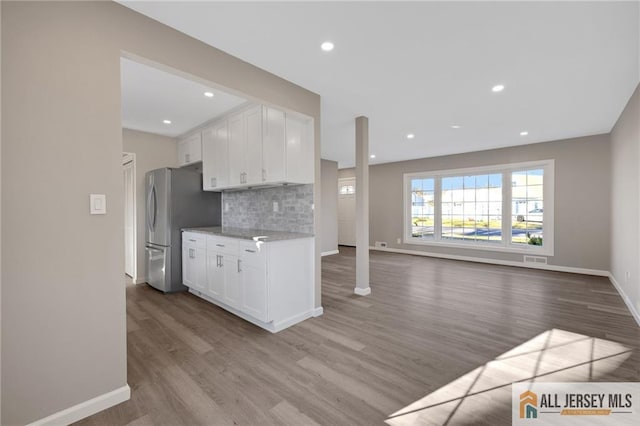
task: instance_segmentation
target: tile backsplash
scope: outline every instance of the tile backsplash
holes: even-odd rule
[[[222,222],[223,227],[234,227],[295,232],[313,233],[313,184],[303,185],[287,186],[232,192],[224,192],[222,198],[223,205]],[[274,203],[278,204],[278,211],[274,213]]]

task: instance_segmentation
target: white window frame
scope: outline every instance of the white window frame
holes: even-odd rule
[[[403,204],[403,244],[432,246],[503,252],[549,256],[554,256],[554,182],[555,160],[545,160],[457,169],[408,173],[404,173]],[[442,208],[441,180],[445,177],[484,174],[502,174],[502,242],[485,243],[474,241],[453,241],[441,239]],[[511,231],[512,223],[512,189],[511,172],[538,169],[544,169],[543,198],[544,202],[543,221],[543,246],[512,243]],[[411,180],[416,178],[434,179],[434,203],[435,211],[434,234],[433,239],[428,240],[412,237],[411,216]]]

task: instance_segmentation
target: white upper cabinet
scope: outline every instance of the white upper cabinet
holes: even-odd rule
[[[286,114],[285,130],[286,138],[286,180],[290,182],[301,183],[306,184],[314,182],[314,152],[311,120],[298,117],[291,114]]]
[[[244,115],[241,113],[231,116],[228,120],[229,138],[228,143],[229,147],[228,156],[229,186],[238,186],[245,183],[244,180],[246,168],[246,135],[244,123]]]
[[[230,115],[202,132],[203,180],[203,189],[217,191],[225,189],[289,183],[305,184],[314,182],[314,154],[312,121],[293,114],[286,113],[276,108],[260,105],[253,105],[248,108]]]
[[[202,136],[200,132],[198,132],[178,141],[178,163],[179,167],[188,165],[202,161]]]
[[[259,185],[263,183],[262,156],[263,151],[262,146],[262,113],[260,105],[255,105],[243,111],[232,115],[227,119],[229,130],[229,155],[228,159],[229,167],[229,186]]]
[[[286,163],[285,136],[285,112],[264,105],[263,110],[263,141],[262,145],[263,153],[263,165],[265,182],[280,182],[285,180],[286,176],[285,161]]]
[[[228,130],[227,121],[223,120],[203,130],[202,135],[203,177],[203,190],[217,190],[229,186],[228,155]]]
[[[246,144],[245,184],[252,185],[260,184],[264,182],[263,162],[263,141],[262,118],[262,109],[260,105],[256,105],[244,112],[244,117]]]

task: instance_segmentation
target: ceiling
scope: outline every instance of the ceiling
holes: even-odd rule
[[[122,122],[122,126],[126,128],[173,137],[178,136],[208,121],[216,118],[247,101],[244,99],[164,71],[123,58],[121,62]],[[214,93],[214,97],[205,97],[204,92]],[[171,124],[165,124],[162,120],[170,120]]]
[[[354,118],[362,114],[370,117],[370,152],[376,155],[371,164],[481,150],[609,132],[639,81],[639,2],[218,2],[123,2],[126,6],[321,95],[322,103],[322,157],[339,161],[340,168],[354,165]],[[323,52],[319,45],[328,39],[336,45],[332,52]],[[497,94],[490,89],[500,83],[506,88]],[[411,132],[416,138],[405,138]]]

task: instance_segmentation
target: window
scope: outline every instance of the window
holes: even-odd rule
[[[355,194],[355,186],[353,185],[341,185],[340,187],[339,194],[344,195],[348,195]]]
[[[553,160],[514,164],[467,169],[405,174],[405,243],[444,245],[502,251],[530,251],[548,255],[553,255],[553,208]]]

